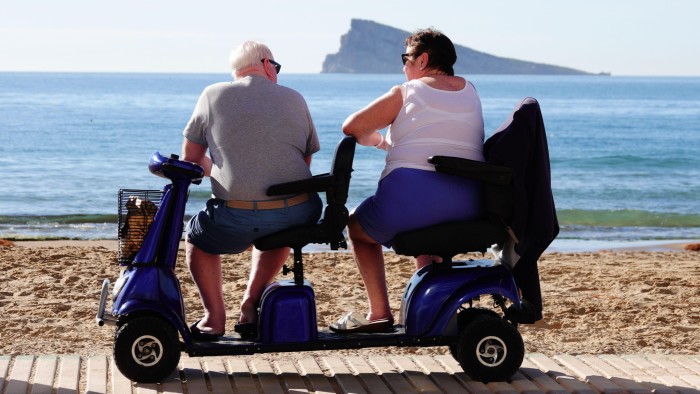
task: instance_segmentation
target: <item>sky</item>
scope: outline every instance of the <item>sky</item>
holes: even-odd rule
[[[261,40],[272,49],[275,59],[283,65],[282,73],[319,73],[326,55],[339,51],[341,36],[348,32],[352,18],[369,20],[407,31],[428,27],[438,28],[457,44],[498,56],[568,67],[594,73],[609,72],[614,76],[700,76],[699,24],[700,0],[535,0],[526,2],[521,0],[419,0],[354,0],[338,2],[333,0],[263,0],[259,1],[211,0],[23,0],[3,2],[0,18],[0,71],[176,72],[229,73],[228,57],[231,50],[245,40]],[[401,65],[397,60],[397,73],[401,73]]]

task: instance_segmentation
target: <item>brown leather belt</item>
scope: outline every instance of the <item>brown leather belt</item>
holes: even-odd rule
[[[276,200],[258,201],[232,200],[227,200],[227,207],[231,208],[249,210],[262,210],[277,209],[294,206],[303,203],[309,199],[308,193],[305,193],[285,199]]]

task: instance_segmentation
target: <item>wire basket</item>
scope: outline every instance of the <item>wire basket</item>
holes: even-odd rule
[[[161,190],[148,190],[120,189],[118,195],[118,255],[117,257],[119,264],[127,264],[131,263],[138,252],[154,219],[160,203],[161,197],[163,193]]]

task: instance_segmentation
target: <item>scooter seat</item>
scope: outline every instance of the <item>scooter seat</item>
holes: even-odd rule
[[[487,219],[479,219],[465,222],[454,222],[444,223],[399,234],[394,239],[392,246],[396,253],[408,256],[430,255],[445,256],[454,256],[458,254],[478,251],[483,253],[495,243],[502,243],[508,235],[503,224]]]
[[[280,231],[270,235],[257,239],[254,244],[258,250],[269,250],[284,247],[300,248],[310,243],[321,244],[329,244],[333,250],[337,250],[339,246],[345,248],[345,238],[342,231],[328,232],[322,230],[323,225],[316,224],[300,226]]]

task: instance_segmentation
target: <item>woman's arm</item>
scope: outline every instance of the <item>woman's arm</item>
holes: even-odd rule
[[[204,176],[210,176],[211,172],[212,164],[211,158],[206,155],[207,147],[203,145],[193,142],[185,138],[183,142],[182,153],[182,160],[199,164],[204,170]]]
[[[349,116],[343,124],[342,129],[344,134],[355,137],[359,144],[367,146],[376,146],[383,143],[383,137],[377,131],[387,127],[393,122],[403,105],[402,86],[394,86],[390,91],[381,96],[365,107]]]

